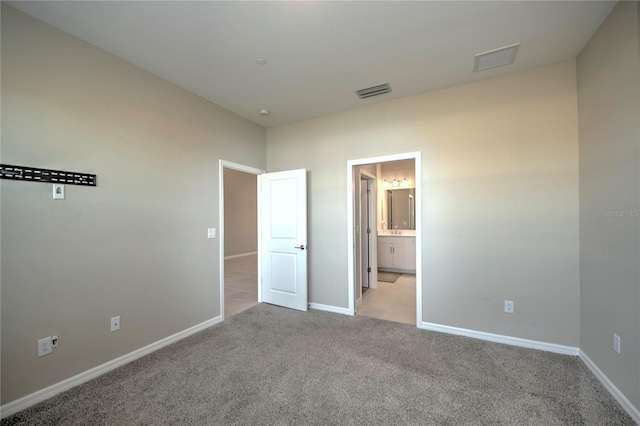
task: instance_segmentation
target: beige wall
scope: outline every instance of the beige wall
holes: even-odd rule
[[[383,181],[387,180],[388,184],[388,188],[392,188],[391,184],[394,178],[400,182],[400,187],[407,188],[415,188],[415,160],[409,160],[407,161],[402,161],[383,163],[381,165],[381,174],[378,178],[380,187],[383,187]],[[407,181],[407,186],[403,185],[402,182],[406,177]]]
[[[346,211],[346,160],[415,151],[422,151],[423,203],[422,207],[423,267],[423,319],[428,322],[572,346],[579,346],[578,201],[577,108],[575,61],[569,61],[545,67],[309,120],[267,130],[267,167],[271,171],[299,168],[309,169],[309,244],[310,302],[348,307]],[[503,314],[504,299],[515,300],[515,315]]]
[[[248,253],[257,252],[257,176],[231,169],[224,168],[224,216],[225,224],[224,255],[229,256]]]
[[[423,203],[423,316],[429,322],[580,347],[636,406],[640,406],[640,323],[639,224],[632,216],[605,216],[605,211],[639,209],[638,181],[640,177],[638,58],[638,5],[626,2],[619,5],[578,58],[578,78],[572,61],[269,129],[265,130],[215,105],[6,6],[2,5],[2,162],[98,174],[98,187],[67,186],[67,200],[51,200],[51,185],[0,180],[2,247],[1,269],[2,405],[8,402],[219,315],[218,243],[206,238],[206,227],[218,227],[218,158],[273,171],[306,167],[309,171],[309,244],[310,302],[347,307],[346,220],[346,160],[414,151],[422,151]],[[50,356],[37,358],[35,340],[55,333],[60,336],[60,347]],[[578,255],[578,95],[580,118],[580,263]],[[122,316],[122,329],[114,334],[108,331],[110,316]],[[610,349],[614,331],[623,337],[620,357]],[[503,299],[515,300],[515,315],[503,314]]]
[[[218,227],[218,162],[220,158],[265,169],[265,133],[264,129],[182,89],[4,5],[2,9],[2,163],[94,173],[98,180],[98,187],[66,186],[66,201],[52,200],[52,185],[1,180],[2,259],[1,264],[2,404],[13,400],[219,315],[218,240],[206,239],[207,227]],[[38,359],[35,340],[55,333],[60,337],[60,346],[50,355]],[[109,333],[109,318],[120,314],[122,330]]]
[[[580,253],[581,299],[581,349],[605,374],[636,408],[640,409],[640,221],[638,214],[640,207],[640,80],[638,14],[638,2],[620,2],[580,54],[577,61],[580,151]],[[613,333],[621,336],[621,355],[613,351]]]

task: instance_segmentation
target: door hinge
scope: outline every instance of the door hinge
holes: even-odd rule
[[[367,273],[368,271],[369,273],[372,271],[371,267],[368,267],[367,269]]]
[[[367,234],[370,234],[371,232],[371,228],[367,228]]]

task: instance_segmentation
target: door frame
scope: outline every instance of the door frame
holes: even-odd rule
[[[369,274],[369,288],[374,289],[377,287],[377,202],[377,179],[375,175],[361,168],[357,169],[354,166],[354,183],[359,181],[357,188],[354,188],[354,196],[358,196],[356,189],[358,189],[362,190],[363,181],[366,181],[367,189],[371,186],[369,197],[369,208],[367,211],[367,219],[371,232],[368,236],[369,264],[371,271]],[[354,292],[357,288],[358,284],[362,285],[363,277],[362,270],[363,272],[362,261],[364,256],[363,243],[362,245],[363,237],[362,216],[362,212],[355,212],[357,204],[361,211],[363,207],[361,193],[358,202],[354,204],[354,214],[360,226],[359,237],[359,241],[354,241],[359,250],[355,249],[360,254],[354,258],[355,263],[354,268],[354,272],[359,271],[354,278],[359,276],[360,284],[356,278],[354,284]],[[356,312],[359,303],[362,301],[362,293],[360,293],[360,298],[357,298],[357,290],[356,293]]]
[[[224,310],[224,235],[225,224],[224,219],[224,168],[231,169],[251,174],[258,176],[267,172],[261,169],[224,160],[219,158],[219,254],[219,266],[220,304],[219,304],[222,321],[225,319]],[[261,287],[262,276],[261,263],[261,236],[260,211],[261,207],[260,203],[261,199],[258,180],[256,178],[257,192],[257,231],[258,239],[257,243],[258,259],[258,302],[262,304]]]
[[[347,161],[346,173],[347,179],[347,245],[348,267],[348,315],[355,315],[355,281],[354,270],[355,266],[354,255],[355,248],[354,233],[354,193],[356,188],[354,184],[354,167],[370,164],[374,164],[405,160],[414,160],[415,174],[415,190],[416,248],[416,325],[419,329],[422,324],[422,210],[422,184],[421,151],[412,152],[358,159]]]

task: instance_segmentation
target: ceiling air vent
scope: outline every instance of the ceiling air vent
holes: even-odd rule
[[[512,45],[507,46],[481,53],[475,55],[474,67],[473,71],[475,72],[513,63],[520,44],[520,42]]]
[[[363,99],[371,97],[388,93],[391,91],[389,84],[385,82],[385,84],[375,86],[355,91],[361,100]]]

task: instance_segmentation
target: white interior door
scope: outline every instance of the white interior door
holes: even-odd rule
[[[306,169],[261,174],[259,177],[261,239],[261,257],[262,279],[261,294],[263,302],[303,311],[308,310],[307,285],[307,222]]]

